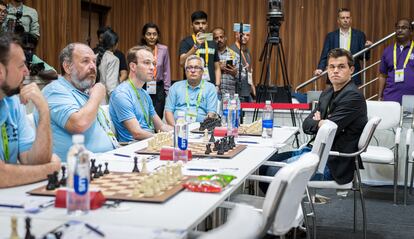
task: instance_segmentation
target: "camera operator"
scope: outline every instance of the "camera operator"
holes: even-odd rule
[[[6,26],[8,31],[14,32],[19,35],[24,32],[28,32],[34,35],[38,38],[40,37],[40,28],[38,20],[38,14],[36,10],[27,6],[23,4],[23,0],[12,0],[7,6],[8,14],[6,20]]]
[[[58,75],[55,69],[49,65],[41,59],[35,54],[35,50],[37,46],[38,42],[37,38],[33,35],[25,31],[21,36],[23,47],[24,52],[26,57],[26,64],[30,72],[30,76],[38,76],[45,80],[52,80],[57,79]]]

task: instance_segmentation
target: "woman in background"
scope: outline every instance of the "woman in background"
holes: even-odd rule
[[[152,49],[154,56],[155,65],[153,81],[146,84],[147,90],[153,102],[154,107],[159,117],[162,118],[164,110],[166,96],[167,96],[169,88],[171,85],[170,58],[169,56],[168,47],[159,43],[160,35],[160,31],[157,25],[153,23],[148,23],[143,26],[142,33],[141,44],[147,46]]]
[[[98,71],[96,82],[100,82],[105,85],[107,94],[105,100],[102,104],[107,104],[109,100],[109,97],[112,91],[118,86],[119,82],[119,59],[112,53],[115,49],[118,42],[118,37],[116,33],[112,30],[108,30],[102,34],[102,44],[99,44],[98,48],[97,59],[96,63]]]

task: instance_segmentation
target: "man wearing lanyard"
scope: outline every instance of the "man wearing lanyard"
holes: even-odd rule
[[[145,46],[137,46],[130,49],[127,54],[127,60],[130,71],[129,78],[116,88],[111,95],[109,106],[110,115],[116,129],[118,139],[122,142],[126,142],[148,138],[152,136],[154,132],[165,131],[169,131],[173,128],[164,124],[155,111],[152,101],[147,91],[142,88],[145,83],[151,81],[153,77],[153,72],[155,67],[154,57],[151,49]]]
[[[83,43],[70,43],[61,52],[59,56],[62,76],[46,86],[43,90],[43,94],[46,98],[48,102],[51,115],[51,125],[53,136],[53,151],[61,157],[62,161],[66,161],[67,153],[72,143],[72,134],[83,134],[85,137],[85,147],[92,152],[96,153],[109,151],[118,147],[118,143],[108,121],[108,117],[100,107],[100,105],[106,94],[105,86],[101,83],[95,83],[97,73],[96,64],[96,57],[91,48]],[[41,112],[35,112],[35,121],[38,125],[38,119]]]
[[[175,124],[175,120],[178,111],[183,111],[186,115],[186,121],[190,123],[197,121],[198,122],[202,122],[207,116],[214,117],[217,109],[217,92],[215,89],[213,84],[202,79],[204,62],[202,58],[194,55],[187,58],[185,65],[187,80],[181,81],[174,84],[170,89],[165,108],[165,118],[168,124],[173,126]]]
[[[240,47],[241,49],[241,57],[239,56],[242,62],[243,68],[242,74],[241,85],[239,94],[241,102],[250,102],[254,99],[251,97],[256,95],[255,87],[253,83],[252,74],[252,58],[249,50],[247,46],[250,39],[250,33],[248,32],[245,33],[244,32],[240,43],[240,33],[235,31],[235,39],[236,39],[235,43],[230,46],[230,50],[231,49],[239,55],[240,53]]]
[[[395,24],[396,32],[396,42],[385,49],[381,59],[379,82],[379,100],[390,101],[395,101],[401,103],[403,95],[414,95],[414,50],[413,52],[414,42],[412,39],[413,27],[409,19],[401,19]]]
[[[193,34],[185,38],[180,42],[179,53],[180,65],[183,66],[187,58],[192,55],[196,55],[203,58],[205,65],[204,64],[203,76],[202,76],[205,81],[210,82],[216,85],[216,90],[219,91],[221,80],[220,59],[218,54],[217,45],[212,39],[208,40],[203,36],[206,31],[208,26],[207,19],[207,14],[202,11],[197,11],[191,14],[192,26]]]
[[[352,19],[350,10],[346,8],[340,8],[338,11],[338,15],[337,22],[340,28],[330,33],[326,36],[318,67],[314,72],[314,75],[319,75],[326,69],[327,63],[327,55],[330,50],[336,48],[341,48],[350,51],[353,55],[360,51],[369,46],[372,45],[372,41],[367,40],[365,35],[363,32],[351,27]],[[361,56],[355,59],[355,69],[354,73],[361,71],[360,61],[364,59],[362,54]],[[352,78],[357,86],[362,84],[360,74]],[[369,52],[366,53],[366,60],[370,59],[369,58]]]
[[[1,129],[0,148],[0,188],[9,187],[35,182],[46,179],[46,175],[60,169],[60,161],[56,155],[52,155],[52,141],[50,126],[50,116],[46,101],[35,83],[23,86],[22,83],[25,76],[30,75],[25,63],[25,56],[20,42],[13,36],[7,33],[0,33],[0,125]],[[41,114],[38,127],[35,132],[29,123],[26,117],[26,111],[23,104],[27,104],[30,100]]]

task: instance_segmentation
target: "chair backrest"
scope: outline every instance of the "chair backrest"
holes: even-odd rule
[[[307,184],[311,177],[315,172],[319,159],[318,155],[311,152],[302,155],[297,161],[288,164],[279,170],[272,180],[265,197],[263,205],[263,220],[265,224],[270,220],[273,221],[271,232],[276,235],[283,235],[289,231],[293,227],[298,225],[294,225],[294,224]],[[277,195],[281,182],[287,181],[287,185],[284,195]],[[271,211],[274,207],[273,202],[277,199],[278,196],[282,197],[275,213]],[[273,213],[274,217],[270,218]]]
[[[388,101],[367,101],[368,119],[370,119],[374,117],[379,117],[381,118],[381,122],[378,126],[377,128],[381,130],[385,129],[389,129],[397,126],[400,124],[401,116],[401,107],[399,103],[398,102]]]
[[[368,146],[375,131],[378,126],[382,120],[380,117],[374,117],[370,119],[365,126],[362,133],[361,134],[358,144],[358,148],[359,150],[364,149],[363,151],[365,151]]]
[[[227,221],[225,224],[204,234],[196,238],[199,239],[249,239],[259,238],[259,229],[263,222],[262,219],[262,215],[253,207],[248,205],[242,204],[237,204],[235,208],[231,212]]]
[[[337,129],[338,126],[333,122],[329,120],[325,120],[324,124],[320,127],[318,131],[312,147],[312,152],[318,155],[319,155],[320,160],[318,165],[317,172],[323,174],[329,155],[335,136]]]

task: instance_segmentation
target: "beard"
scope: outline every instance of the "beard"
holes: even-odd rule
[[[82,91],[84,91],[91,88],[92,86],[95,82],[95,80],[89,79],[88,80],[87,76],[82,79],[80,79],[79,74],[76,69],[73,69],[70,74],[72,82],[76,88]]]
[[[3,93],[8,97],[10,97],[14,95],[16,95],[20,93],[20,85],[15,88],[11,88],[11,86],[7,84],[7,81],[5,81],[3,85],[0,88]],[[8,77],[8,72],[6,68],[6,72],[5,79],[9,78]],[[22,81],[20,82],[23,82],[23,78]]]

